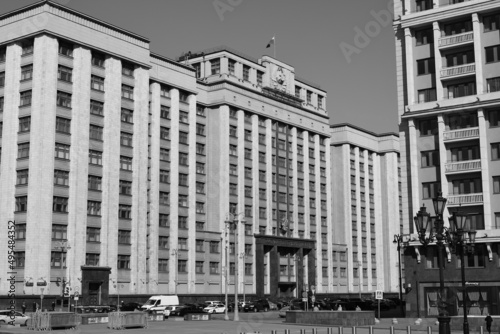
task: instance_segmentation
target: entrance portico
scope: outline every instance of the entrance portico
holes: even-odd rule
[[[264,258],[265,254],[269,253],[269,271],[270,297],[273,298],[299,296],[304,287],[305,270],[304,257],[307,257],[307,285],[316,285],[316,275],[315,270],[316,266],[315,249],[315,240],[293,238],[264,235],[255,235],[256,243],[256,293],[258,298],[263,298],[265,293],[264,288],[265,273]],[[280,255],[285,256],[289,255],[288,261],[293,263],[294,272],[281,275],[280,266]]]

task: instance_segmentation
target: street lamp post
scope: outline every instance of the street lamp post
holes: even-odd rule
[[[175,259],[174,268],[175,272],[174,281],[174,290],[175,294],[177,294],[178,276],[178,270],[179,272],[178,263],[178,249],[173,249],[171,250],[171,254]]]
[[[239,321],[238,298],[239,271],[238,268],[239,264],[238,241],[238,223],[245,223],[244,217],[240,220],[237,218],[245,212],[242,212],[237,214],[229,213],[227,218],[230,218],[226,223],[234,228],[235,248],[235,288],[234,290],[235,296],[234,321]],[[226,303],[226,310],[228,306]]]
[[[398,265],[399,271],[398,269],[399,275],[399,301],[401,308],[401,314],[403,317],[404,313],[404,306],[402,300],[403,300],[402,283],[402,278],[401,257],[401,252],[402,244],[404,244],[404,235],[402,235],[396,234],[395,236],[394,234],[394,239],[393,244],[397,244],[398,258]]]
[[[362,292],[361,291],[361,277],[362,267],[362,263],[361,261],[357,261],[358,275],[359,291],[359,299],[361,299]]]
[[[464,334],[469,334],[469,328],[467,318],[465,277],[464,260],[464,251],[466,247],[474,245],[476,230],[466,228],[466,215],[460,212],[454,212],[452,218],[450,218],[450,228],[444,227],[444,223],[442,217],[447,200],[440,191],[437,198],[433,198],[433,203],[436,214],[436,217],[432,217],[426,211],[425,206],[421,207],[414,220],[419,237],[420,243],[426,246],[430,243],[435,242],[438,247],[438,252],[440,283],[440,300],[438,303],[439,314],[438,318],[439,322],[439,334],[450,334],[450,318],[446,309],[447,301],[446,302],[444,283],[444,245],[447,244],[454,253],[460,251],[463,295],[464,319],[463,328]],[[429,237],[426,236],[426,232],[429,232]],[[431,222],[435,223],[433,228]]]
[[[57,243],[56,241],[56,246],[53,248],[60,249],[61,251],[61,264],[63,267],[64,262],[67,261],[65,254],[66,254],[67,250],[71,249],[71,247],[68,241],[58,241]],[[68,313],[70,310],[70,296],[68,296]],[[70,280],[70,276],[68,273],[68,279],[67,281],[69,284]],[[63,292],[63,300],[64,298],[64,290]],[[63,290],[65,288],[64,284],[63,286]],[[69,270],[69,265],[67,265],[67,266]],[[71,286],[70,289],[71,291]]]

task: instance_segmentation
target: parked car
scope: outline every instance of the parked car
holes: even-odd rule
[[[191,313],[208,313],[203,310],[200,310],[196,305],[192,304],[188,305],[185,305],[176,309],[170,313],[170,316],[180,316],[182,317],[187,314]]]
[[[164,318],[164,319],[168,319],[172,311],[177,310],[175,309],[182,307],[178,305],[168,305],[170,306],[166,306],[163,312]]]
[[[208,313],[224,313],[226,308],[224,304],[212,304],[214,305],[210,305],[204,308],[203,310]]]
[[[0,310],[0,325],[11,324],[17,324],[26,326],[28,321],[30,317],[16,311],[13,312],[14,319],[11,318],[11,311],[9,310]]]
[[[284,318],[286,317],[286,312],[289,311],[290,311],[290,306],[286,306],[282,308],[281,308],[278,313],[279,317]]]
[[[120,306],[120,311],[130,311],[141,310],[141,308],[143,304],[134,302],[129,302],[131,303],[126,303]]]
[[[249,303],[243,307],[243,309],[245,312],[249,312],[251,311],[255,312],[262,311],[266,312],[270,310],[270,306],[268,301],[264,299],[259,299],[261,300],[256,300]]]

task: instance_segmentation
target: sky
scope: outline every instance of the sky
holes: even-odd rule
[[[260,58],[263,54],[273,56],[273,49],[265,47],[274,35],[276,42],[276,58],[294,67],[297,76],[320,85],[322,89],[327,91],[327,107],[331,124],[349,123],[376,133],[397,132],[398,113],[397,109],[395,51],[392,18],[387,17],[392,0],[80,0],[54,0],[71,8],[148,38],[151,51],[173,59],[188,51],[198,51],[222,45],[228,46],[254,58]],[[4,13],[34,3],[39,0],[1,0],[0,12]]]

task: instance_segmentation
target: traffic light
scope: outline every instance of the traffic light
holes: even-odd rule
[[[65,285],[64,288],[63,293],[63,297],[70,297],[70,291],[71,289],[69,285]]]

